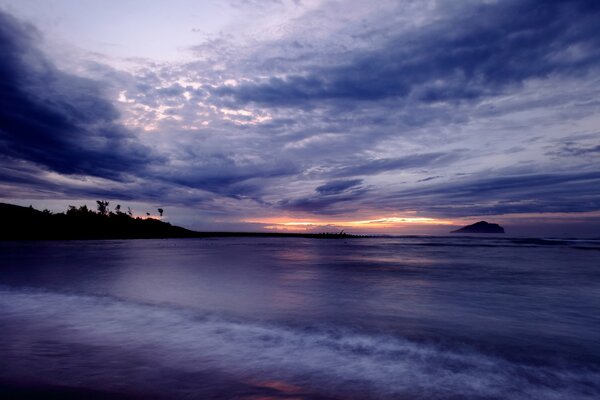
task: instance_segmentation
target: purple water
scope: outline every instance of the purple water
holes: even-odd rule
[[[595,399],[600,397],[600,240],[530,240],[505,238],[407,237],[334,240],[287,238],[241,238],[59,242],[0,242],[0,395],[113,398],[266,399]]]

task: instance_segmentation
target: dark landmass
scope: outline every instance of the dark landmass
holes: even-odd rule
[[[31,207],[24,207],[0,202],[0,240],[76,240],[99,239],[140,239],[173,238],[228,237],[292,237],[315,238],[330,238],[334,239],[361,237],[342,232],[336,233],[286,233],[264,232],[198,232],[172,225],[155,218],[134,218],[131,212],[121,212],[118,205],[113,212],[108,210],[108,202],[98,202],[98,211],[93,211],[84,206],[78,208],[71,206],[65,213],[52,213],[46,210],[40,211]]]
[[[481,221],[476,223],[466,226],[457,230],[451,231],[451,233],[505,233],[504,228],[497,224],[493,223],[489,223],[485,221]]]
[[[0,398],[4,399],[19,400],[78,400],[82,399],[91,400],[132,400],[153,399],[153,397],[143,396],[145,397],[126,394],[114,393],[91,389],[54,385],[30,384],[26,383],[0,382]]]

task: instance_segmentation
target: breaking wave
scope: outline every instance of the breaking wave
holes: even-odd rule
[[[238,320],[214,314],[203,314],[167,305],[157,306],[109,298],[0,287],[0,319],[5,338],[0,346],[0,353],[11,370],[0,367],[1,378],[18,379],[42,375],[47,383],[124,390],[130,387],[142,388],[156,396],[193,398],[203,392],[207,399],[207,376],[216,375],[238,382],[281,382],[269,385],[271,398],[327,398],[476,399],[595,399],[600,395],[600,371],[572,366],[539,366],[522,364],[472,350],[419,343],[393,336],[361,333],[330,326],[300,328],[262,322]],[[213,387],[212,396],[222,393]]]

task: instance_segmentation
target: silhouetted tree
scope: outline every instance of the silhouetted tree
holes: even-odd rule
[[[74,206],[70,205],[69,204],[67,212],[66,213],[67,216],[75,217],[79,216],[83,216],[89,214],[90,212],[86,205],[83,205],[78,208]]]
[[[158,208],[158,211],[161,218],[163,215],[164,210],[162,208]]]
[[[116,213],[120,213],[121,205],[119,204],[118,203],[115,207],[115,209]]]
[[[106,215],[108,214],[108,210],[109,202],[107,201],[101,201],[99,200],[95,202],[97,202],[97,206],[98,212],[102,215]]]
[[[133,213],[131,208],[129,207],[128,206],[128,210],[127,214],[131,217],[133,216]]]

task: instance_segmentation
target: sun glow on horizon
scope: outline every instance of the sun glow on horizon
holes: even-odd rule
[[[358,220],[328,220],[281,217],[271,217],[269,218],[246,220],[242,222],[264,224],[264,229],[282,230],[307,229],[323,227],[350,228],[365,228],[369,229],[386,228],[399,228],[410,225],[454,225],[455,221],[450,220],[424,217],[382,217],[370,219]]]

